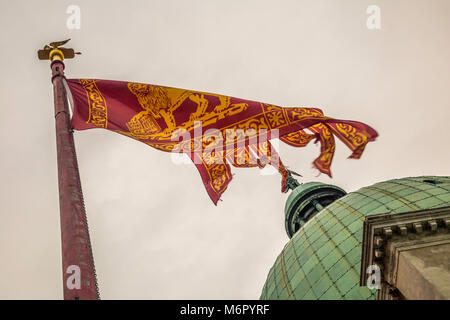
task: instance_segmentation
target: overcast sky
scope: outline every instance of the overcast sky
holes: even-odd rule
[[[366,122],[381,134],[376,142],[369,144],[361,160],[347,159],[351,152],[339,141],[332,168],[333,180],[319,173],[310,165],[319,152],[317,144],[301,149],[281,145],[281,157],[287,166],[304,175],[303,181],[319,181],[335,184],[349,191],[380,181],[400,177],[424,175],[450,175],[449,123],[450,119],[450,25],[448,0],[396,0],[222,1],[191,0],[137,1],[12,1],[0,0],[1,73],[0,88],[0,299],[62,299],[62,276],[53,99],[49,63],[37,59],[36,51],[49,42],[72,38],[68,45],[83,53],[75,59],[66,61],[67,78],[87,77],[149,83],[217,93],[284,106],[308,106],[322,108],[327,116]],[[280,194],[280,175],[262,176],[257,169],[232,169],[235,176],[217,207],[211,202],[194,165],[174,165],[170,155],[118,134],[99,129],[74,133],[100,291],[102,299],[125,299],[200,298],[207,299],[258,299],[269,270],[288,239],[284,229],[284,205],[287,195]],[[376,4],[381,10],[381,30],[368,30],[366,23],[368,6]],[[66,25],[68,5],[78,5],[81,10],[81,29],[69,30]]]

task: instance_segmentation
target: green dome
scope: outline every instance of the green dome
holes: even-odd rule
[[[330,204],[315,215],[292,237],[276,260],[274,265],[270,270],[260,298],[266,299],[376,299],[376,290],[370,290],[366,287],[359,287],[363,219],[368,215],[384,213],[397,213],[446,206],[450,205],[450,177],[439,177],[427,176],[389,180],[372,185],[346,195]]]

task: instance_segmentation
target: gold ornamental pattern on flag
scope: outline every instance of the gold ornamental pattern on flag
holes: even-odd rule
[[[69,79],[68,84],[72,94],[75,108],[71,126],[77,130],[100,128],[111,130],[142,142],[156,149],[168,152],[180,152],[188,154],[198,169],[209,196],[216,204],[232,179],[230,164],[236,167],[263,167],[267,164],[275,166],[282,176],[282,190],[288,173],[269,140],[276,138],[293,147],[304,147],[315,138],[321,145],[320,156],[312,162],[317,169],[331,176],[330,168],[335,149],[334,135],[352,150],[351,158],[359,158],[368,142],[375,140],[377,132],[369,126],[360,122],[335,119],[325,116],[319,108],[289,108],[210,93],[139,83],[90,79]]]

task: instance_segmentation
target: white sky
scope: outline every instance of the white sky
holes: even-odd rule
[[[230,1],[182,0],[146,1],[12,1],[0,0],[1,73],[0,88],[0,299],[62,299],[62,280],[55,138],[49,63],[37,60],[36,51],[49,42],[71,38],[70,46],[84,53],[74,60],[66,61],[66,74],[68,78],[86,77],[143,82],[217,93],[279,105],[321,107],[328,116],[365,122],[381,134],[376,142],[369,144],[361,160],[346,160],[351,151],[339,142],[332,167],[333,179],[318,174],[310,165],[319,152],[318,146],[298,149],[282,145],[280,153],[285,164],[304,175],[304,181],[316,180],[336,184],[349,191],[390,178],[423,175],[450,175],[449,123],[450,81],[450,2],[446,0],[408,0]],[[209,199],[196,169],[190,165],[174,165],[169,155],[123,136],[99,129],[75,133],[79,164],[102,299],[160,299],[165,298],[258,299],[270,267],[286,242],[283,211],[286,195],[280,193],[280,176],[261,176],[258,169],[232,169],[235,175],[217,208]],[[368,30],[366,8],[373,3],[381,7],[381,30]],[[66,9],[73,3],[81,8],[81,30],[68,30]]]

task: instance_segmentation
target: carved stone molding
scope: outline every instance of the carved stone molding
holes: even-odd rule
[[[417,211],[393,214],[382,214],[366,216],[363,227],[363,238],[360,285],[365,286],[370,275],[366,272],[371,265],[377,265],[381,270],[380,288],[377,299],[450,299],[450,206],[442,208],[421,210]]]

